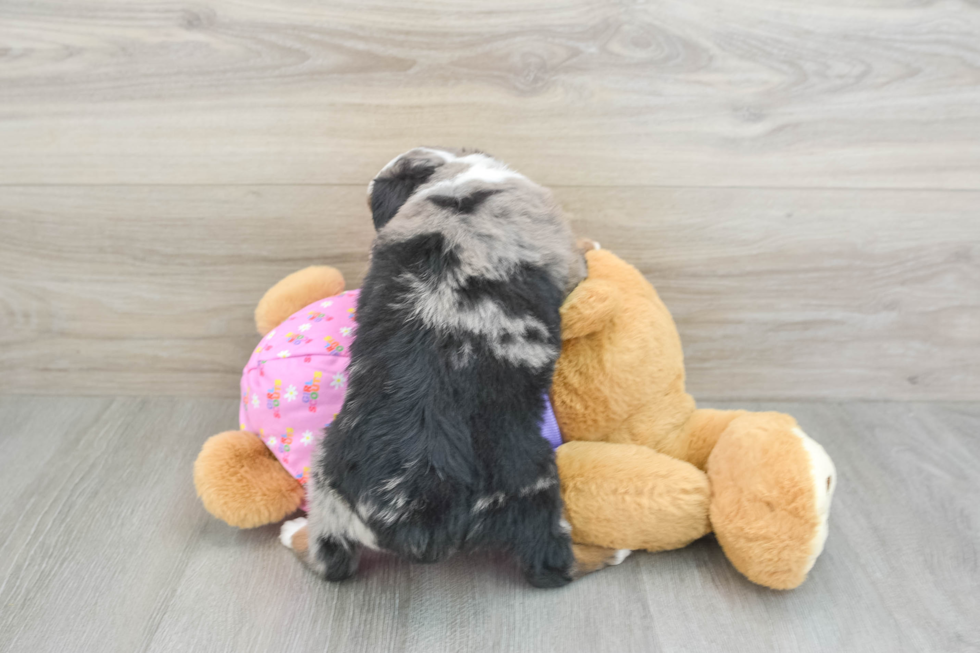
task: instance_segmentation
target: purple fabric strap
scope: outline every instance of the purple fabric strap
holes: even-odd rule
[[[558,424],[548,395],[544,395],[545,407],[541,424],[541,434],[549,443],[554,449],[562,444],[562,439]]]

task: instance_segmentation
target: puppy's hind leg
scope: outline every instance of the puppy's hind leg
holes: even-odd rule
[[[312,536],[307,518],[298,518],[284,523],[280,532],[280,540],[286,547],[291,549],[299,560],[316,574],[329,581],[340,581],[352,577],[357,570],[360,546],[352,540],[331,535]]]
[[[311,500],[309,519],[298,519],[284,523],[280,535],[282,543],[293,550],[301,561],[315,573],[329,581],[345,580],[356,573],[361,545],[365,544],[374,547],[374,535],[335,491],[329,488],[311,488],[310,496]]]
[[[517,557],[527,580],[531,585],[541,588],[555,588],[564,586],[574,579],[575,564],[569,532],[561,524],[561,500],[556,484],[532,496],[514,497],[499,510],[492,525],[497,531],[496,536],[506,542]]]

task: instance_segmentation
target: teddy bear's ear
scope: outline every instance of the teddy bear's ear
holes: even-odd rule
[[[597,331],[604,327],[618,311],[620,306],[620,295],[616,287],[608,281],[587,278],[576,287],[569,295],[561,308],[561,334],[563,340],[581,337]]]

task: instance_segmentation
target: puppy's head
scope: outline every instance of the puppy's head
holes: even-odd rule
[[[475,150],[419,147],[396,157],[381,170],[368,186],[368,199],[374,222],[383,242],[403,241],[424,234],[440,234],[446,243],[452,243],[455,257],[461,262],[460,272],[471,277],[501,278],[521,265],[533,265],[546,269],[556,282],[570,291],[585,275],[584,259],[576,247],[569,226],[551,192],[487,154]]]
[[[375,228],[379,230],[385,226],[419,187],[433,180],[438,170],[462,156],[477,152],[474,150],[428,147],[418,147],[395,157],[381,170],[369,184],[367,197]]]

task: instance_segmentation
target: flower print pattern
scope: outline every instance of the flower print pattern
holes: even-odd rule
[[[308,314],[308,321],[316,323],[323,321],[333,321],[334,317],[325,313],[314,311],[310,311]]]
[[[303,432],[302,437],[300,441],[304,446],[309,446],[312,441],[313,435],[312,431],[308,430]]]
[[[308,331],[311,327],[310,323],[301,324],[298,328],[299,331],[304,332]]]
[[[350,336],[354,328],[346,326],[345,327],[341,327],[340,332],[342,336]]]
[[[279,358],[283,359],[288,358],[290,354],[290,350],[281,350],[277,355]]]
[[[293,402],[297,397],[297,390],[294,385],[290,385],[285,392],[284,397],[287,402]]]
[[[327,343],[325,347],[328,353],[335,354],[339,354],[344,351],[344,346],[342,345],[331,336],[328,335],[324,337],[324,341]]]
[[[253,408],[259,408],[260,404],[260,400],[259,396],[256,392],[252,397],[251,404]]]
[[[343,387],[346,383],[346,379],[343,373],[337,373],[333,375],[330,385],[333,388],[339,389]]]
[[[303,345],[312,341],[299,333],[288,332],[286,335],[287,342],[292,345]]]

